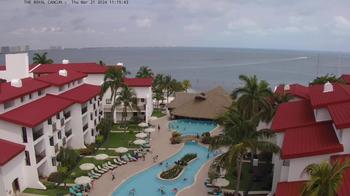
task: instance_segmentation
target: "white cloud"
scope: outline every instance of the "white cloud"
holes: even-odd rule
[[[152,20],[150,18],[146,17],[144,18],[140,18],[136,20],[136,25],[141,28],[150,28],[152,25]]]
[[[350,29],[350,20],[349,20],[343,16],[336,16],[334,17],[335,25],[336,27],[340,29]]]
[[[249,30],[258,29],[259,27],[257,23],[253,20],[248,18],[239,18],[239,19],[234,21],[230,21],[227,25],[227,28],[231,30]]]
[[[191,32],[197,32],[202,30],[204,28],[200,25],[196,24],[192,24],[184,26],[184,31]]]
[[[126,27],[121,27],[119,28],[113,29],[114,32],[124,33],[128,30],[127,29]]]

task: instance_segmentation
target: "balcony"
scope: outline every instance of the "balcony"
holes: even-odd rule
[[[85,108],[84,106],[81,110],[81,113],[84,114],[86,113],[88,109],[86,105]]]
[[[65,120],[66,119],[70,118],[71,115],[70,110],[69,112],[65,112],[64,115]]]
[[[68,138],[71,134],[72,136],[72,129],[67,130],[69,131],[65,131],[65,136]]]
[[[59,152],[59,147],[57,143],[54,147],[54,150],[56,154]]]
[[[60,118],[60,123],[61,127],[64,126],[65,120],[63,117],[61,120]]]
[[[43,128],[42,128],[38,130],[34,130],[33,128],[33,141],[35,141],[43,135]]]
[[[66,145],[66,138],[65,136],[62,140],[62,144],[63,146]]]
[[[83,132],[88,129],[88,123],[86,123],[83,127]]]
[[[57,126],[55,122],[54,124],[53,122],[52,127],[53,132],[56,132],[57,130]]]
[[[36,161],[37,165],[42,159],[44,159],[46,155],[45,150],[43,150],[43,151],[39,153],[35,153]]]

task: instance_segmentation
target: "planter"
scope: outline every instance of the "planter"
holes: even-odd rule
[[[184,172],[187,166],[179,166],[183,168],[182,169],[180,173],[176,176],[173,178],[165,179],[167,178],[162,178],[161,175],[163,172],[161,172],[156,176],[161,180],[170,181],[174,181],[180,178],[181,176]],[[199,158],[197,157],[194,158],[188,162],[187,163],[188,166],[190,164]],[[177,166],[173,166],[173,167],[167,170],[168,171],[174,168],[175,167]],[[165,170],[164,172],[166,172]]]

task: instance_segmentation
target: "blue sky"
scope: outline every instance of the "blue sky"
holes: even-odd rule
[[[46,5],[25,5],[22,0],[0,0],[0,32],[1,36],[0,45],[23,45],[28,44],[33,48],[46,48],[53,45],[60,45],[66,47],[126,46],[189,46],[222,47],[267,48],[284,49],[321,50],[350,51],[350,14],[349,10],[350,0],[129,0],[129,5],[100,5],[90,6],[62,5],[58,6]]]

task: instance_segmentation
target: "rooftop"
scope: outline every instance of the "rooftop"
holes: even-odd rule
[[[68,99],[81,104],[85,103],[92,98],[100,94],[101,90],[101,88],[102,87],[88,84],[83,84],[78,87],[74,88],[59,95],[58,96],[63,98]]]
[[[340,129],[345,128],[349,128],[350,126],[350,102],[341,102],[343,103],[339,103],[333,104],[328,106],[328,110],[334,123],[336,127],[336,128]]]
[[[106,66],[102,66],[96,63],[92,63],[90,62],[88,63],[78,63],[58,64],[44,64],[40,65],[32,71],[32,72],[36,74],[55,73],[62,69],[64,69],[76,71],[81,72],[87,74],[104,74],[108,69],[108,67]],[[33,69],[36,66],[32,66]]]
[[[290,159],[325,154],[329,154],[343,151],[343,145],[339,143],[338,139],[334,130],[331,122],[323,122],[307,126],[295,128],[287,129],[285,132],[281,155],[282,159]]]
[[[346,85],[334,83],[333,86],[333,91],[331,92],[323,92],[324,88],[324,85],[313,85],[309,87],[311,103],[314,108],[317,108],[326,107],[327,105],[341,102],[348,101],[350,100],[350,87]]]
[[[276,193],[275,191],[275,196],[299,196],[306,181],[295,181],[291,182],[279,182],[277,186]]]
[[[67,70],[67,76],[65,76],[59,75],[58,71],[55,73],[50,74],[38,77],[35,79],[37,80],[45,82],[55,86],[61,86],[69,83],[83,78],[87,76],[86,74],[70,70]]]
[[[6,140],[0,139],[0,155],[1,153],[0,160],[0,166],[2,166],[4,165],[20,153],[25,150],[25,146],[15,143],[11,142]]]
[[[153,83],[153,79],[151,78],[124,78],[124,81],[125,85],[129,86],[130,87],[151,87]]]
[[[44,97],[19,107],[8,112],[4,113],[0,115],[0,120],[2,120],[17,124],[28,127],[33,128],[54,115],[63,110],[74,104],[74,102],[57,96],[48,94]]]
[[[289,90],[287,90],[285,89],[285,85],[280,85],[276,88],[275,93],[278,94],[285,94],[285,93],[293,96],[305,99],[310,99],[309,95],[309,91],[308,87],[298,84],[292,84],[290,85],[289,86]]]
[[[1,83],[0,86],[0,103],[4,103],[4,102],[12,100],[23,96],[31,93],[37,91],[41,90],[50,86],[50,85],[44,82],[39,81],[31,78],[25,78],[21,80],[22,82],[22,87],[15,87],[11,86],[11,82]]]
[[[272,129],[276,131],[277,132],[283,131],[287,129],[313,124],[315,123],[315,119],[312,107],[311,106],[310,101],[306,100],[299,100],[301,101],[297,101],[284,103],[279,106],[275,115],[272,122]]]
[[[350,75],[348,74],[344,74],[339,78],[345,81],[345,83],[350,84]]]

